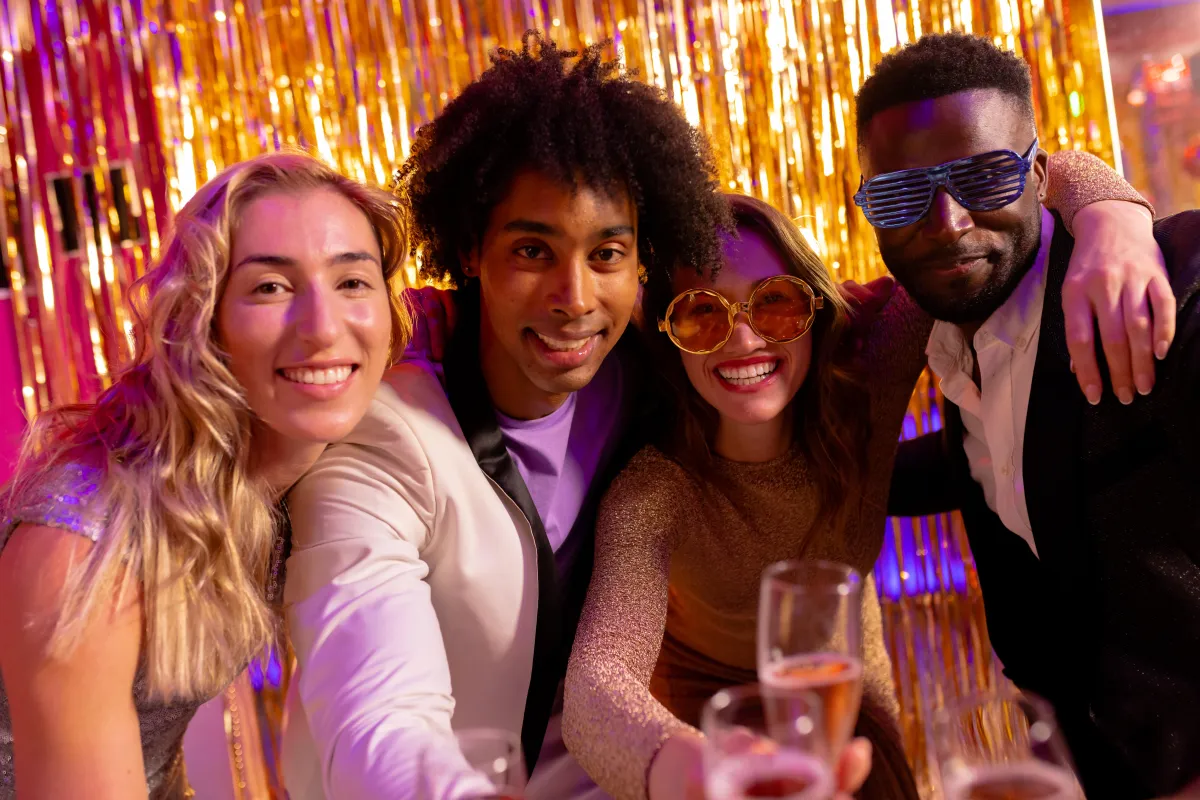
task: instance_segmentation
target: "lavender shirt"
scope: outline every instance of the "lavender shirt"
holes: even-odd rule
[[[581,390],[570,395],[562,406],[548,416],[533,420],[516,420],[496,412],[497,421],[504,436],[507,448],[529,491],[555,554],[559,576],[566,576],[579,550],[581,536],[569,536],[595,477],[611,455],[618,440],[624,409],[622,367],[614,353],[607,358],[591,382]]]

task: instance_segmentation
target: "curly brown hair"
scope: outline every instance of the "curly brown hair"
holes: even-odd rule
[[[525,32],[520,52],[499,48],[491,54],[492,66],[445,107],[439,116],[417,132],[410,155],[397,174],[395,184],[409,208],[411,246],[421,256],[420,273],[423,279],[463,286],[462,256],[479,246],[492,210],[503,198],[516,172],[532,168],[550,175],[573,187],[581,185],[605,192],[628,192],[636,207],[639,259],[648,273],[665,272],[677,265],[707,268],[720,260],[719,230],[732,228],[731,214],[720,192],[715,163],[706,139],[660,89],[635,79],[618,61],[604,61],[603,54],[611,39],[581,51],[561,50],[535,30]]]

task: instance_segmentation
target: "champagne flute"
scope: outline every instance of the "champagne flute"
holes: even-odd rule
[[[801,690],[777,690],[760,684],[722,690],[712,697],[702,710],[701,726],[706,738],[703,757],[705,790],[708,800],[749,800],[753,798],[784,798],[788,800],[827,800],[834,795],[835,781],[827,756],[820,699],[815,693]]]
[[[945,800],[1083,800],[1084,795],[1074,775],[1068,750],[1061,736],[1051,707],[1042,699],[1030,694],[1023,694],[1009,684],[993,690],[973,695],[953,704],[935,714],[932,724]]]
[[[456,739],[460,750],[469,765],[492,784],[494,791],[477,796],[479,800],[522,800],[527,779],[520,737],[513,732],[497,729],[479,728],[456,731]]]
[[[861,627],[862,579],[858,572],[849,566],[826,561],[783,561],[768,567],[762,578],[758,619],[758,673],[760,682],[777,689],[808,689],[820,695],[830,757],[836,759],[851,738],[859,712],[862,690],[862,634]]]

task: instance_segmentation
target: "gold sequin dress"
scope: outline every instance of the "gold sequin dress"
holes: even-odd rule
[[[865,577],[862,614],[864,691],[857,733],[871,739],[874,750],[872,773],[858,796],[880,800],[917,797],[900,741],[897,702],[872,573],[882,545],[892,466],[910,395],[925,362],[924,349],[933,323],[899,288],[870,331],[860,360],[870,394],[871,430],[865,488],[844,529],[810,531],[816,506],[816,489],[804,454],[796,447],[772,462],[750,464],[719,460],[720,489],[695,477],[652,446],[639,453],[613,483],[601,507],[597,523],[594,573],[566,678],[563,729],[568,748],[598,785],[618,800],[645,799],[649,766],[660,747],[672,734],[695,728],[702,704],[722,687],[756,682],[756,620],[760,575],[771,562],[798,557],[800,541],[809,540],[804,557],[849,563]],[[1134,191],[1095,157],[1074,153],[1052,157],[1051,187],[1060,187],[1047,201],[1069,224],[1078,208],[1100,199],[1142,200]]]

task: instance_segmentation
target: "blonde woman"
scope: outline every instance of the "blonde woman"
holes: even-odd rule
[[[275,636],[287,518],[278,498],[313,463],[327,444],[347,434],[363,415],[393,354],[407,339],[409,319],[387,284],[403,261],[406,245],[396,203],[388,193],[358,185],[306,155],[275,153],[232,167],[203,187],[179,214],[164,258],[135,288],[136,354],[131,364],[97,402],[48,412],[34,423],[5,503],[0,542],[0,800],[66,798],[188,797],[180,750],[184,730],[197,707],[221,691]]]

